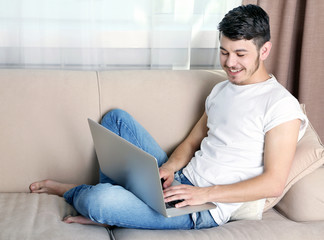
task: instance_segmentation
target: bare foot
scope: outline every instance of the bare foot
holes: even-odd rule
[[[78,185],[72,184],[67,184],[58,182],[51,180],[45,180],[37,182],[31,184],[29,187],[31,192],[34,193],[45,193],[50,194],[57,195],[62,197],[66,191],[67,191],[77,186]]]
[[[66,223],[77,223],[85,225],[95,225],[104,227],[108,227],[110,226],[106,224],[102,224],[95,222],[94,222],[91,220],[83,216],[68,216],[63,219],[63,221]]]

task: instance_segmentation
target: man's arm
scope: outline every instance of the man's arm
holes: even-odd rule
[[[207,116],[205,112],[200,119],[196,124],[187,137],[175,150],[171,155],[168,161],[160,167],[159,172],[160,170],[160,177],[165,179],[163,187],[166,188],[170,186],[173,181],[174,177],[174,173],[182,168],[187,165],[193,156],[196,150],[198,149],[203,138],[207,136],[208,129],[207,126]]]
[[[220,185],[209,187],[201,188],[183,185],[175,186],[165,190],[164,194],[166,201],[171,201],[181,199],[185,199],[185,201],[177,205],[178,208],[187,205],[195,205],[207,202],[240,202],[251,201],[263,198],[280,196],[282,193],[287,180],[295,152],[296,148],[300,124],[300,120],[296,119],[282,124],[272,129],[266,133],[264,155],[264,172],[259,176],[238,183],[226,185]]]

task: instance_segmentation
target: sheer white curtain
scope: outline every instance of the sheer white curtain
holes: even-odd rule
[[[241,4],[241,0],[116,0],[0,0],[0,68],[50,68],[73,69],[94,69],[98,70],[109,69],[191,69],[198,68],[211,69],[218,68],[217,57],[218,38],[217,25],[227,11]]]

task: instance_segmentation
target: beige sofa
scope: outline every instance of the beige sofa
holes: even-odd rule
[[[202,113],[205,99],[214,85],[225,78],[223,71],[82,71],[32,70],[1,69],[0,74],[0,207],[0,239],[88,239],[200,239],[324,239],[324,167],[323,146],[312,127],[308,128],[306,134],[299,143],[293,167],[286,186],[284,198],[267,199],[263,220],[238,220],[213,229],[182,231],[166,231],[123,229],[119,228],[111,229],[95,226],[87,226],[76,224],[66,224],[62,222],[64,216],[78,213],[60,197],[44,194],[30,194],[27,186],[34,181],[49,178],[64,182],[95,184],[98,180],[98,166],[88,125],[87,118],[91,118],[97,121],[111,108],[124,108],[142,123],[168,153],[183,139]],[[253,211],[253,206],[245,205],[240,214],[248,213]]]

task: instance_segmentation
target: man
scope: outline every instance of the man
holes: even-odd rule
[[[268,16],[260,7],[253,5],[237,7],[229,12],[219,24],[220,36],[220,58],[222,66],[228,76],[228,80],[216,85],[206,100],[205,112],[187,137],[176,149],[169,158],[147,132],[130,116],[122,110],[111,111],[101,120],[103,125],[157,158],[160,169],[160,175],[164,180],[164,196],[166,202],[183,199],[176,207],[214,202],[218,207],[212,210],[171,218],[164,218],[122,187],[116,185],[106,176],[101,173],[101,183],[96,186],[65,184],[49,180],[42,181],[31,184],[31,192],[38,193],[44,192],[63,196],[82,215],[74,217],[69,216],[64,221],[68,223],[115,225],[123,227],[155,229],[197,229],[213,227],[226,223],[243,202],[279,196],[283,191],[293,159],[297,142],[303,135],[308,122],[306,117],[301,111],[297,100],[267,72],[264,63],[271,50],[269,22]],[[183,184],[176,186],[170,186],[175,177]]]

